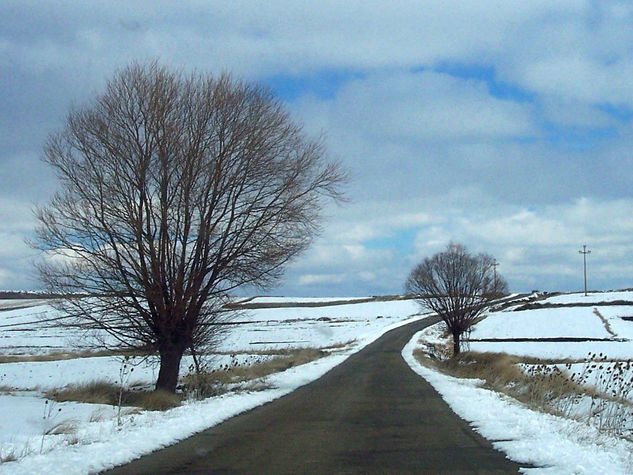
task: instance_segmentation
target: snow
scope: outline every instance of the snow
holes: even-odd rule
[[[372,297],[281,297],[269,296],[267,297],[256,297],[247,301],[246,303],[269,304],[276,304],[283,303],[284,305],[299,304],[309,304],[313,303],[317,304],[321,303],[342,302],[349,302],[357,300],[364,300]]]
[[[575,342],[469,342],[466,348],[478,352],[489,352],[506,353],[519,356],[547,359],[564,359],[581,360],[589,355],[589,353],[603,353],[614,359],[623,360],[633,358],[633,344],[629,341],[623,342],[607,341]]]
[[[633,291],[618,291],[614,292],[589,292],[587,296],[582,293],[576,293],[564,294],[550,297],[540,302],[541,303],[561,304],[588,303],[596,303],[605,302],[624,301],[633,302]]]
[[[31,307],[35,305],[40,305],[49,303],[49,299],[0,299],[0,309],[10,309],[26,307]]]
[[[477,387],[477,381],[453,378],[431,370],[420,364],[412,354],[423,332],[414,336],[402,351],[403,357],[413,370],[430,383],[455,412],[479,433],[491,441],[494,447],[504,452],[511,459],[519,463],[538,467],[521,469],[523,473],[554,474],[607,474],[614,475],[631,473],[633,465],[630,455],[633,451],[633,443],[600,434],[593,428],[578,422],[530,410],[513,400],[498,393]]]
[[[407,316],[418,314],[420,310],[419,305],[412,300],[389,302],[371,302],[322,307],[300,307],[260,309],[244,312],[238,315],[232,322],[239,323],[240,330],[227,335],[219,348],[220,351],[250,351],[262,349],[277,349],[290,347],[326,347],[351,342],[364,333],[372,332],[377,328],[396,322]]]
[[[419,313],[419,305],[413,300],[401,300],[390,302],[370,302],[320,307],[295,307],[269,308],[241,311],[230,320],[234,328],[239,327],[239,331],[232,331],[226,334],[218,351],[236,352],[293,347],[317,346],[321,347],[349,342],[365,332],[371,332],[377,327],[382,327],[407,316]],[[59,353],[74,351],[89,351],[94,349],[91,340],[66,329],[46,325],[62,315],[50,305],[39,305],[30,308],[0,312],[0,354],[36,354]]]
[[[84,426],[93,421],[106,418],[111,420],[115,415],[115,409],[111,406],[99,404],[85,404],[70,402],[57,403],[50,401],[46,402],[38,395],[28,392],[19,392],[8,395],[0,395],[0,420],[1,446],[5,451],[9,448],[18,448],[19,451],[28,446],[32,447],[41,441],[41,434],[46,431],[61,423],[70,423],[74,427]],[[35,433],[39,435],[38,440],[34,437]],[[24,415],[24,417],[16,417],[16,414]]]
[[[0,354],[27,355],[58,353],[69,351],[75,351],[79,352],[92,349],[91,345],[80,335],[74,334],[65,329],[51,325],[63,315],[49,304],[44,303],[22,308],[0,311]]]
[[[56,361],[0,363],[0,387],[7,390],[0,397],[0,457],[15,454],[20,457],[19,462],[0,463],[0,473],[58,473],[63,474],[86,473],[104,470],[183,439],[235,415],[280,397],[295,389],[316,379],[389,330],[420,318],[418,305],[413,301],[351,303],[334,307],[258,309],[242,312],[235,319],[218,350],[228,353],[214,355],[213,363],[218,366],[226,363],[228,359],[252,357],[250,352],[258,350],[272,351],[300,346],[323,348],[337,346],[328,356],[265,378],[266,390],[233,392],[201,401],[187,401],[181,406],[165,412],[134,411],[126,410],[119,426],[116,421],[115,407],[77,403],[46,403],[39,391],[100,379],[116,381],[122,364],[120,358],[108,357],[76,358]],[[15,353],[15,338],[21,342],[20,353],[37,354],[50,352],[49,342],[54,336],[59,351],[74,351],[77,339],[66,330],[41,328],[31,323],[38,318],[53,318],[57,312],[47,305],[0,313],[1,323],[16,322],[13,334],[0,341],[0,352]],[[155,381],[155,366],[132,360],[136,365],[130,384],[146,384]],[[42,436],[53,424],[72,422],[72,429],[66,433]],[[43,412],[54,405],[52,417],[44,419]],[[43,439],[43,452],[39,453]]]
[[[505,338],[524,338],[569,337],[600,338],[610,338],[611,336],[598,316],[594,314],[592,307],[571,307],[567,308],[537,309],[531,310],[493,313],[479,323],[475,325],[470,334],[470,339],[494,338],[498,339]]]
[[[573,307],[541,308],[529,310],[493,312],[473,326],[465,348],[479,352],[502,352],[520,356],[549,359],[566,359],[581,360],[591,352],[607,354],[610,358],[624,360],[633,358],[633,321],[622,320],[622,316],[633,316],[633,306],[625,305],[599,305],[598,302],[611,302],[623,299],[624,295],[633,296],[632,292],[617,292],[612,294],[602,293],[595,299],[596,305]],[[544,338],[554,338],[603,339],[607,341],[537,341]],[[485,339],[518,339],[533,339],[533,341],[471,341]],[[578,294],[563,296],[569,305]]]
[[[259,353],[301,347],[330,348],[330,356],[265,378],[266,390],[233,392],[201,401],[187,401],[181,406],[165,412],[126,410],[118,426],[113,406],[76,403],[46,403],[41,391],[99,379],[118,381],[121,358],[95,356],[54,361],[0,363],[0,458],[16,453],[21,461],[0,463],[0,473],[86,473],[104,470],[185,438],[235,415],[277,398],[317,378],[390,329],[422,317],[414,300],[357,303],[345,298],[349,303],[331,306],[267,308],[239,312],[213,358],[213,365],[223,365],[233,359],[266,358]],[[536,469],[526,469],[526,473],[632,473],[632,443],[601,435],[587,425],[530,410],[505,396],[477,387],[477,381],[455,379],[424,368],[413,358],[412,352],[419,339],[416,335],[403,351],[403,356],[415,371],[429,381],[456,412],[498,448],[520,463],[540,466]],[[631,341],[616,341],[591,306],[493,313],[475,327],[472,338],[538,338],[574,336],[612,339],[598,342],[470,342],[471,348],[480,351],[500,351],[538,357],[582,360],[591,351],[602,352],[614,359],[631,359],[633,347]],[[28,308],[0,311],[0,354],[36,355],[54,352],[64,353],[92,349],[91,343],[66,330],[39,325],[38,321],[59,317],[59,313],[48,305],[40,303]],[[633,306],[596,306],[617,337],[628,340],[633,334],[633,324],[620,317],[633,315]],[[151,384],[156,378],[156,366],[134,358],[135,370],[129,384]],[[441,324],[425,331],[426,341],[443,342]],[[73,427],[65,433],[41,436],[52,427],[67,422]],[[633,293],[624,292],[629,296],[601,294],[594,302],[632,299]],[[51,417],[43,418],[44,411],[52,408]],[[185,358],[182,368],[183,373],[191,361]],[[581,297],[564,296],[568,303]],[[316,300],[291,298],[292,302]]]
[[[623,317],[633,318],[633,306],[603,306],[597,308],[601,315],[607,320],[612,331],[620,338],[633,339],[633,321],[629,320],[624,320]]]

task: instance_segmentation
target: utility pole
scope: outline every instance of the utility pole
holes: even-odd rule
[[[577,251],[581,254],[583,254],[584,274],[584,295],[587,296],[587,275],[586,268],[587,270],[586,261],[586,256],[591,253],[591,251],[586,249],[587,245],[583,245],[583,250],[581,251]]]
[[[494,277],[493,284],[495,291],[497,290],[497,267],[499,264],[495,257],[492,264]]]

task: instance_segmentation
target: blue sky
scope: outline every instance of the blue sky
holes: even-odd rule
[[[366,295],[401,292],[408,272],[419,260],[444,248],[451,240],[496,256],[512,290],[579,290],[582,286],[582,257],[577,253],[585,242],[593,252],[588,261],[589,287],[597,289],[633,287],[633,153],[633,28],[633,6],[630,2],[560,1],[500,2],[486,1],[341,1],[302,2],[282,0],[273,2],[246,1],[122,2],[5,1],[0,4],[0,143],[0,288],[23,289],[39,286],[32,266],[38,255],[24,243],[34,231],[33,204],[47,202],[57,186],[53,175],[39,159],[45,136],[59,128],[70,105],[87,102],[119,68],[134,60],[158,59],[170,67],[218,74],[223,71],[270,87],[311,135],[324,135],[327,149],[351,171],[347,205],[327,205],[322,234],[308,251],[288,267],[285,279],[270,293],[292,295]]]

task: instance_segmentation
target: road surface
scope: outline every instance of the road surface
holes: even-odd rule
[[[113,474],[164,473],[263,473],[268,474],[329,473],[517,473],[519,466],[506,458],[453,413],[430,385],[411,370],[402,358],[401,351],[413,334],[436,320],[426,319],[391,331],[316,381],[299,389],[280,399],[233,418],[175,445],[149,455],[109,472]]]

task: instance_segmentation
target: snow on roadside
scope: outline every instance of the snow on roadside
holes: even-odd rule
[[[26,456],[19,461],[0,464],[0,474],[9,473],[37,474],[41,473],[70,475],[97,472],[125,463],[155,450],[172,444],[219,423],[233,416],[278,398],[318,378],[390,330],[423,318],[418,315],[381,327],[372,326],[368,332],[359,336],[356,345],[341,353],[331,355],[307,364],[291,368],[281,373],[270,376],[264,380],[274,388],[255,392],[231,393],[201,401],[189,402],[166,412],[144,412],[125,416],[122,426],[117,427],[115,419],[96,421],[81,425],[75,436],[78,442],[73,445],[62,444],[48,448],[48,452]],[[28,447],[39,449],[41,434],[26,442]],[[54,439],[47,438],[47,443],[54,443]]]
[[[423,331],[416,334],[402,351],[402,356],[412,369],[431,384],[458,416],[470,423],[477,432],[492,442],[494,447],[506,453],[509,458],[519,463],[538,467],[522,469],[523,473],[554,474],[628,474],[633,470],[633,444],[620,439],[601,435],[593,428],[578,422],[531,410],[510,398],[477,386],[477,381],[454,378],[429,369],[418,362],[413,355]]]

